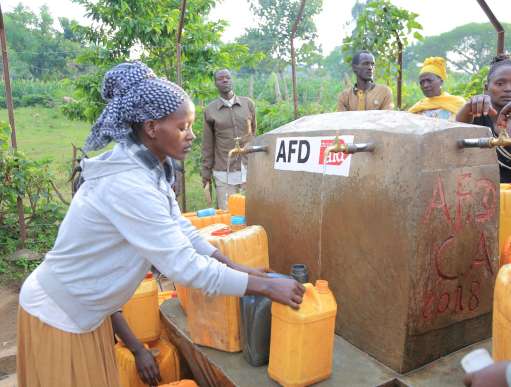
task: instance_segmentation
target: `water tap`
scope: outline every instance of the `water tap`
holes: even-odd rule
[[[493,137],[483,138],[475,138],[463,139],[458,141],[458,146],[461,148],[483,148],[506,147],[511,146],[511,139],[505,127],[501,129],[497,138]]]
[[[228,160],[229,158],[230,160],[233,155],[238,156],[244,155],[249,153],[262,152],[266,152],[268,148],[267,146],[249,146],[248,144],[243,147],[240,146],[240,142],[241,138],[240,137],[236,137],[235,139],[234,137],[235,143],[235,147],[228,152]]]
[[[375,143],[365,143],[351,144],[341,143],[339,138],[340,137],[336,136],[333,145],[329,146],[325,149],[324,155],[325,161],[330,153],[338,153],[353,154],[359,152],[372,152],[375,147]]]
[[[229,159],[234,155],[238,156],[243,154],[243,149],[245,148],[241,148],[240,143],[241,137],[236,137],[234,138],[235,142],[235,147],[228,152],[228,157]]]

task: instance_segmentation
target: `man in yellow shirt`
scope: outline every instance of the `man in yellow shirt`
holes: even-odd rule
[[[390,110],[394,109],[392,92],[390,88],[384,85],[376,85],[373,80],[375,67],[375,60],[373,55],[367,51],[360,51],[353,56],[352,63],[352,68],[357,78],[355,85],[343,91],[340,96],[338,102],[337,111],[354,111],[377,110]]]

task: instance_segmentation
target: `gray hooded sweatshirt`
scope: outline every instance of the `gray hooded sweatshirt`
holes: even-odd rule
[[[248,275],[232,269],[210,256],[216,249],[200,236],[196,228],[182,216],[164,169],[150,151],[142,145],[130,141],[115,146],[113,152],[83,161],[83,176],[85,181],[76,194],[60,227],[54,247],[46,256],[45,260],[33,273],[49,297],[81,328],[86,331],[93,329],[128,301],[152,264],[170,279],[189,287],[200,288],[208,295],[222,294],[240,296],[246,292]]]

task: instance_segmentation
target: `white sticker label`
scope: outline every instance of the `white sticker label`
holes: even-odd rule
[[[295,137],[277,138],[275,152],[274,169],[293,171],[302,171],[314,173],[343,176],[349,176],[351,155],[340,153],[330,153],[325,157],[325,149],[329,146],[333,145],[335,141],[335,136],[329,136],[327,137]],[[340,143],[352,144],[354,140],[354,135],[339,136]]]

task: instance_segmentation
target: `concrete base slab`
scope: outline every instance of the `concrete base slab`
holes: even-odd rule
[[[333,372],[330,378],[316,385],[321,386],[387,386],[420,387],[461,386],[464,373],[460,365],[461,358],[467,353],[476,348],[483,347],[491,351],[491,340],[486,340],[468,347],[437,360],[421,368],[404,375],[399,374],[379,362],[337,335],[335,338]],[[161,308],[162,320],[169,338],[178,348],[189,366],[193,378],[202,386],[242,386],[246,387],[279,386],[267,376],[267,367],[253,367],[246,362],[241,353],[227,353],[193,344],[188,333],[186,318],[177,299],[171,299],[162,304]]]

